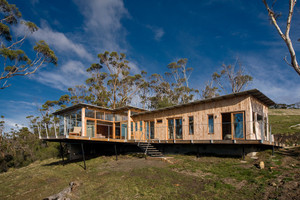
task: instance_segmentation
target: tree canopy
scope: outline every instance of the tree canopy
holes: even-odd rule
[[[9,79],[16,76],[26,76],[34,73],[45,63],[51,63],[57,66],[57,58],[54,52],[48,45],[45,41],[42,40],[37,42],[33,48],[35,54],[35,58],[30,58],[26,53],[21,47],[28,35],[33,33],[39,29],[33,22],[21,20],[22,15],[18,8],[14,4],[10,4],[5,0],[0,0],[0,57],[2,68],[0,72],[0,89],[8,88],[10,85],[8,82]],[[25,27],[24,31],[21,37],[17,37],[15,33],[14,35],[11,30],[13,26],[17,26],[17,25]]]

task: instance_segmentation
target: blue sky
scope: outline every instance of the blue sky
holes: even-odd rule
[[[36,23],[40,29],[30,37],[24,45],[25,50],[39,40],[45,40],[55,52],[59,60],[57,68],[51,65],[45,65],[35,74],[29,77],[18,77],[10,80],[12,86],[0,91],[0,115],[5,115],[7,125],[10,126],[16,123],[26,125],[26,116],[37,113],[38,108],[47,100],[56,100],[62,95],[67,93],[67,88],[78,84],[82,84],[87,77],[85,70],[93,63],[98,62],[97,54],[102,53],[106,50],[111,51],[124,52],[131,64],[133,74],[145,69],[149,74],[166,72],[166,65],[181,58],[187,58],[189,67],[195,68],[189,83],[194,87],[201,90],[205,82],[209,80],[213,72],[219,69],[221,65],[234,63],[238,56],[248,73],[255,79],[248,89],[257,88],[278,103],[294,103],[300,101],[300,86],[299,77],[294,70],[283,61],[283,57],[289,55],[285,45],[269,21],[265,8],[262,1],[226,0],[194,1],[190,0],[182,1],[171,0],[157,1],[135,0],[88,0],[66,0],[62,1],[54,0],[49,1],[45,0],[15,0],[9,2],[17,5],[22,13],[24,19]],[[291,34],[297,54],[300,50],[300,43],[296,41],[299,37],[300,25],[299,5],[296,5],[296,11],[293,17]],[[281,26],[284,26],[285,16],[288,6],[288,2],[278,1],[274,9],[283,13]],[[16,34],[22,29],[17,27],[13,29]]]

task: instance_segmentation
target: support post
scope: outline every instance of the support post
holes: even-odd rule
[[[116,161],[118,161],[117,148],[115,143],[114,146],[115,153],[116,159]]]
[[[242,152],[242,159],[245,160],[245,149],[243,145]]]
[[[84,163],[84,170],[86,170],[86,166],[85,157],[84,150],[83,143],[81,143],[82,154]]]
[[[274,143],[272,146],[272,156],[274,156]]]
[[[60,151],[62,159],[63,164],[64,166],[64,161],[63,150],[62,143],[60,141]]]
[[[197,158],[199,158],[199,145],[197,145]]]

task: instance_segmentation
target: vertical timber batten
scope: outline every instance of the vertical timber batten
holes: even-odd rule
[[[128,114],[127,119],[127,128],[128,126],[127,131],[127,139],[130,140],[131,138],[131,110],[128,110],[127,116]]]
[[[115,114],[113,114],[113,123],[112,130],[113,134],[112,132],[113,135],[112,138],[115,139]]]

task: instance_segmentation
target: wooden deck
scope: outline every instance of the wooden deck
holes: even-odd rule
[[[156,139],[150,140],[128,140],[122,139],[100,138],[93,138],[81,136],[51,136],[49,137],[41,137],[40,139],[51,142],[56,142],[75,143],[79,143],[83,142],[86,143],[90,142],[109,143],[120,143],[137,144],[140,142],[148,142],[152,144],[225,144],[223,145],[229,144],[250,145],[265,145],[270,146],[283,147],[283,145],[279,143],[275,142],[256,140],[160,140]]]

